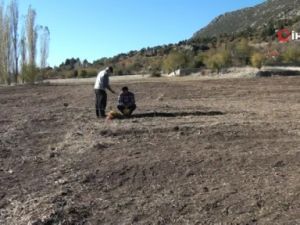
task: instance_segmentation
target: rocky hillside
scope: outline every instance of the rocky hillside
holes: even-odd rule
[[[222,34],[235,34],[244,31],[248,29],[259,30],[267,26],[271,21],[275,23],[279,21],[289,20],[295,23],[299,20],[300,12],[300,0],[269,0],[255,6],[235,11],[221,15],[216,18],[207,26],[194,34],[193,38],[201,37],[205,37],[218,36]]]

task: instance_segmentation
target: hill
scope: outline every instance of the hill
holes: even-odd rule
[[[269,27],[269,25],[275,24],[282,25],[298,25],[299,18],[300,14],[300,0],[287,0],[283,1],[279,0],[268,0],[258,5],[227,13],[224,14],[217,17],[210,23],[205,27],[194,34],[193,38],[201,38],[214,36],[218,36],[222,34],[236,34],[250,29],[255,31],[259,30],[261,31]]]

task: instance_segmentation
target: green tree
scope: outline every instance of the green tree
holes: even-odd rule
[[[255,68],[261,69],[261,68],[263,65],[266,59],[266,58],[262,53],[256,52],[253,54],[252,55],[250,60],[251,62],[251,64],[253,67],[257,67]]]
[[[153,73],[153,75],[160,74],[162,69],[161,66],[162,68],[162,63],[160,57],[157,57],[157,60],[156,58],[151,61],[148,68],[148,72],[152,75]]]
[[[247,39],[244,38],[236,44],[234,50],[234,55],[242,65],[248,65],[250,62],[251,51],[252,51],[251,47],[250,47]]]
[[[231,57],[230,53],[227,49],[223,49],[223,50],[217,52],[210,56],[206,57],[206,58],[204,61],[207,67],[213,70],[215,70],[219,73],[223,67],[224,68],[225,68],[231,65]]]
[[[174,71],[172,72],[176,73],[176,70],[181,68],[185,66],[187,62],[187,60],[184,54],[180,52],[176,51],[172,52],[166,57],[166,58],[163,63],[163,68],[168,72]]]
[[[193,67],[197,68],[200,67],[204,66],[205,64],[206,56],[205,54],[201,52],[202,53],[200,53],[193,58]]]

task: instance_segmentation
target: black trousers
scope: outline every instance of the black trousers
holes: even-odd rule
[[[135,105],[127,106],[128,109],[131,111],[129,111],[129,115],[131,115],[134,110],[136,109],[136,105],[134,104]],[[124,110],[126,107],[126,106],[122,105],[119,105],[117,106],[120,111],[120,113],[121,111],[123,115],[124,114]]]
[[[96,108],[96,113],[97,117],[105,117],[105,111],[107,103],[107,95],[105,91],[100,89],[95,89],[96,98],[96,102],[95,106]]]

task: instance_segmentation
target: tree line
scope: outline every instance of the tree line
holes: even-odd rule
[[[19,27],[20,23],[19,9],[17,0],[11,0],[7,6],[0,2],[0,83],[5,84],[17,83],[19,82],[26,83],[24,82],[33,83],[38,79],[38,75],[43,76],[44,71],[47,66],[47,61],[49,54],[50,31],[48,27],[39,25],[36,24],[36,11],[30,6],[29,6],[21,27]],[[39,49],[39,62],[37,62],[37,57],[38,51]]]
[[[280,20],[275,22],[271,20],[259,29],[248,28],[241,32],[229,34],[224,33],[218,36],[206,37],[197,37],[190,39],[181,41],[175,44],[170,44],[143,48],[139,50],[130,51],[126,53],[122,53],[110,58],[104,57],[91,63],[86,60],[82,61],[77,58],[66,59],[60,66],[47,70],[45,77],[50,78],[94,77],[100,69],[110,65],[114,66],[115,75],[142,74],[151,74],[158,77],[161,73],[168,73],[176,71],[177,69],[192,68],[205,68],[219,73],[229,67],[253,66],[260,69],[263,65],[291,65],[300,66],[300,42],[292,42],[283,44],[279,43],[276,34],[276,30],[286,28],[298,30],[297,26],[300,24],[300,16],[290,20]]]
[[[251,66],[260,69],[263,65],[296,66],[300,66],[300,42],[280,43],[276,40],[267,41],[256,40],[242,37],[226,41],[217,38],[216,41],[207,42],[207,43],[202,42],[198,44],[184,41],[177,44],[162,46],[151,48],[145,48],[141,51],[132,51],[127,54],[123,53],[110,58],[102,58],[91,63],[86,60],[82,61],[78,58],[65,59],[67,60],[59,66],[47,71],[47,78],[63,78],[92,77],[96,76],[99,69],[104,68],[109,65],[113,65],[115,75],[143,74],[150,74],[154,76],[158,76],[163,73],[171,73],[178,69],[193,68],[201,68],[210,70],[219,73],[226,70],[229,67],[236,67]]]

